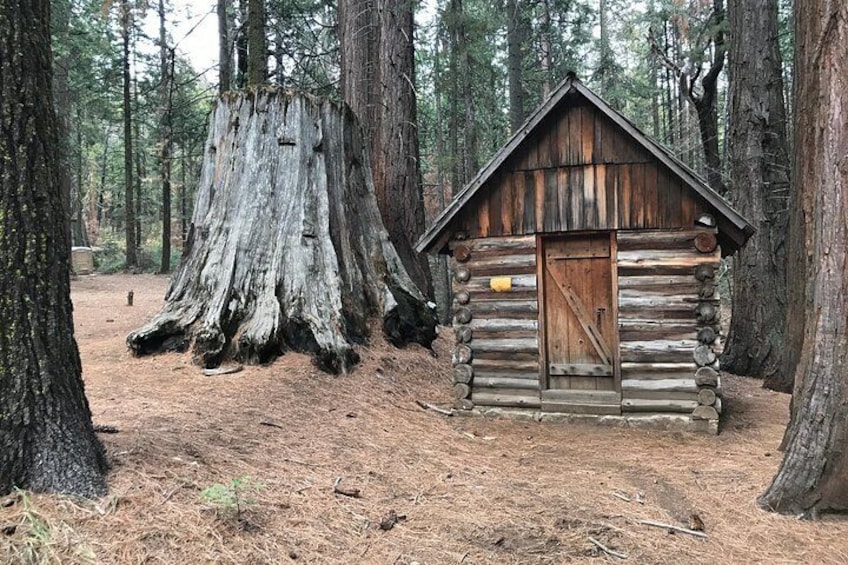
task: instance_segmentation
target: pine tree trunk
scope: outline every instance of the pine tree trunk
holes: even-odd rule
[[[848,328],[845,321],[848,308],[848,228],[844,219],[848,216],[848,168],[844,165],[848,151],[848,129],[844,126],[848,112],[848,92],[844,87],[848,66],[848,5],[827,0],[807,0],[795,4],[796,24],[796,93],[795,150],[796,184],[806,223],[805,229],[793,233],[803,234],[804,247],[809,257],[806,293],[808,303],[805,315],[803,343],[795,378],[791,420],[784,439],[785,453],[780,469],[759,502],[764,508],[787,514],[815,517],[823,511],[848,511],[848,451],[844,448],[848,437],[848,388],[845,376],[848,372]]]
[[[249,0],[238,0],[238,10],[239,14],[236,35],[235,48],[237,56],[236,81],[236,87],[241,89],[247,87],[248,67],[248,4]]]
[[[427,255],[415,253],[414,245],[425,229],[423,189],[421,182],[417,104],[415,88],[414,38],[413,4],[405,0],[383,0],[379,14],[381,35],[379,51],[381,93],[379,147],[375,145],[371,154],[375,189],[383,220],[392,242],[412,279],[426,296],[433,296],[432,282]]]
[[[4,321],[0,330],[0,493],[8,493],[13,487],[96,496],[104,493],[106,462],[103,448],[93,432],[89,407],[84,393],[78,349],[74,337],[69,282],[69,228],[59,181],[58,136],[56,117],[52,105],[49,2],[45,0],[0,3],[0,317]]]
[[[727,46],[723,27],[726,23],[726,15],[723,0],[713,0],[713,11],[711,15],[712,25],[712,57],[709,70],[701,80],[701,94],[697,95],[694,90],[694,80],[689,77],[687,95],[696,112],[706,168],[706,174],[709,185],[721,195],[727,195],[727,189],[722,177],[721,155],[719,149],[719,138],[717,105],[718,89],[718,78],[724,67]]]
[[[184,250],[188,232],[188,205],[187,200],[188,196],[187,192],[187,174],[186,176],[187,162],[186,149],[184,145],[182,149],[180,173],[179,203],[180,209],[180,236],[183,250]]]
[[[730,85],[731,113],[729,137],[730,161],[733,183],[732,194],[737,210],[755,223],[757,231],[733,259],[733,312],[728,340],[721,361],[722,367],[732,373],[765,378],[768,387],[791,393],[792,374],[783,374],[784,331],[787,301],[785,245],[787,226],[787,199],[789,191],[789,175],[781,60],[778,42],[778,1],[770,0],[756,6],[742,0],[731,0],[729,4],[730,44]]]
[[[599,0],[598,12],[599,16],[599,51],[600,87],[601,95],[609,101],[612,101],[612,85],[615,78],[612,75],[612,69],[614,64],[614,60],[610,44],[607,0]],[[616,105],[613,100],[613,106],[618,106]]]
[[[232,48],[229,35],[230,25],[230,19],[228,15],[228,6],[231,0],[217,0],[218,36],[219,34],[219,93],[223,94],[231,89],[232,67]]]
[[[171,120],[172,106],[171,96],[172,90],[172,80],[174,55],[167,45],[165,10],[164,0],[159,0],[160,36],[160,103],[161,107],[160,124],[160,171],[162,186],[162,243],[160,267],[160,273],[170,273],[171,239],[171,170],[172,128]]]
[[[249,86],[258,86],[265,83],[267,72],[267,50],[265,30],[266,22],[264,0],[248,0],[248,74],[247,81]]]
[[[141,148],[141,127],[140,120],[136,118],[132,121],[133,137],[133,145],[135,168],[135,173],[133,179],[135,190],[135,195],[134,199],[135,207],[134,218],[135,240],[137,248],[137,257],[141,250],[143,238],[142,235],[142,228],[143,208],[142,179],[146,177],[145,164],[145,153]],[[138,90],[137,70],[134,66],[132,79],[133,89],[133,116],[140,116],[140,101]],[[135,42],[132,49],[135,51]]]
[[[463,165],[463,185],[469,182],[476,174],[480,167],[479,158],[479,144],[475,101],[473,93],[473,74],[468,36],[468,31],[465,20],[465,11],[462,0],[454,0],[456,4],[456,13],[460,18],[456,32],[456,45],[460,48],[462,73],[462,98],[465,111],[464,124]],[[550,91],[549,76],[548,72],[545,79],[545,95]]]
[[[340,28],[342,51],[342,91],[345,100],[364,126],[369,144],[375,189],[384,224],[396,249],[413,280],[426,295],[432,295],[432,285],[427,257],[414,251],[414,244],[424,230],[424,208],[419,161],[415,84],[412,4],[404,0],[356,0],[340,2]]]
[[[527,27],[522,14],[518,0],[507,0],[506,4],[507,32],[507,67],[509,90],[509,111],[511,131],[516,132],[525,120],[525,104],[523,70],[525,43],[527,39],[526,31]]]
[[[124,156],[125,224],[126,268],[130,269],[138,267],[135,210],[133,175],[133,149],[132,112],[130,64],[130,37],[131,15],[128,0],[122,0],[121,8],[122,61],[123,95]]]
[[[66,196],[66,205],[71,224],[71,246],[88,246],[88,240],[82,215],[82,202],[78,177],[73,174],[71,142],[71,116],[73,115],[69,79],[69,70],[73,62],[74,54],[68,52],[56,59],[54,67],[54,96],[60,142],[61,180],[63,192]],[[52,12],[52,31],[58,42],[68,42],[70,27],[70,6],[62,1],[54,4]]]
[[[367,140],[375,139],[379,119],[377,105],[379,70],[378,58],[379,36],[379,22],[377,16],[376,0],[339,0],[339,30],[341,49],[341,90],[345,100],[361,123]]]
[[[542,78],[542,94],[543,98],[548,96],[552,90],[552,41],[551,8],[548,0],[541,0],[540,45],[541,49],[540,58],[540,63]],[[476,173],[476,167],[474,172]]]
[[[314,353],[318,366],[329,372],[344,372],[358,360],[352,344],[368,338],[370,319],[379,318],[387,338],[397,346],[413,341],[428,346],[435,337],[435,317],[408,275],[382,224],[373,187],[367,151],[352,114],[332,103],[266,89],[242,94],[228,94],[219,99],[211,117],[195,211],[182,261],[172,280],[163,309],[152,321],[128,336],[128,344],[137,355],[165,349],[185,350],[193,341],[197,361],[210,368],[231,357],[249,363],[265,363],[288,349]]]

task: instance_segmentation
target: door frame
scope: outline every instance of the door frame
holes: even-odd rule
[[[547,331],[546,293],[545,284],[545,258],[544,249],[546,241],[554,239],[566,238],[570,235],[609,235],[611,290],[611,307],[614,315],[613,326],[614,330],[610,345],[612,356],[614,392],[621,396],[621,368],[619,338],[619,312],[618,289],[617,256],[617,232],[613,230],[587,230],[576,232],[562,232],[543,234],[536,234],[536,255],[538,300],[539,304],[538,308],[539,372],[539,385],[540,393],[549,390],[549,368],[546,335]]]

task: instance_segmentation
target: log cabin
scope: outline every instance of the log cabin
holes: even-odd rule
[[[541,419],[589,419],[604,423],[653,426],[717,433],[723,398],[716,349],[721,338],[716,280],[721,258],[740,249],[755,229],[698,175],[645,134],[570,74],[435,220],[417,244],[417,251],[451,255],[455,348],[452,373],[455,408],[493,414],[513,413]]]

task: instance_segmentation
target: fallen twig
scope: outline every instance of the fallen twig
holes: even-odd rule
[[[281,425],[268,421],[260,421],[259,424],[263,426],[274,427],[274,428],[285,429]]]
[[[338,494],[354,498],[360,498],[360,490],[355,488],[346,488],[339,486],[342,479],[341,477],[337,477],[333,485],[333,493]]]
[[[588,537],[589,541],[596,546],[605,553],[618,558],[623,559],[627,559],[627,555],[610,549],[600,542],[592,537]]]
[[[618,491],[613,491],[612,494],[614,497],[618,498],[627,502],[631,502],[631,500],[629,497]]]
[[[297,459],[289,458],[282,458],[282,461],[286,462],[300,465],[310,467],[318,468],[325,467],[325,465],[303,461]]]
[[[625,533],[625,530],[621,528],[605,522],[601,522],[600,521],[596,522],[593,522],[597,525],[603,528],[618,532]]]
[[[296,489],[293,491],[295,494],[299,494],[314,487],[315,486],[310,484],[306,486]]]
[[[243,370],[243,365],[231,365],[229,366],[223,366],[216,368],[208,368],[203,370],[203,374],[206,376],[215,376],[235,373],[239,372]]]
[[[454,414],[450,410],[446,410],[427,402],[420,400],[416,400],[416,403],[423,409],[427,410],[431,410],[438,413],[449,417]]]
[[[651,520],[639,520],[638,523],[645,525],[662,528],[664,528],[675,531],[688,534],[696,537],[705,538],[709,537],[705,533],[674,525]]]

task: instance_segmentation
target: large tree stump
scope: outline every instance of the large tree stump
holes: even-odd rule
[[[206,367],[217,367],[226,357],[249,363],[265,363],[289,349],[313,353],[319,367],[328,372],[343,372],[359,360],[352,345],[369,337],[369,320],[378,318],[389,341],[398,347],[413,341],[429,347],[435,336],[435,316],[403,267],[382,223],[359,126],[350,111],[336,103],[270,89],[223,95],[212,112],[196,205],[183,258],[171,281],[163,309],[147,324],[128,335],[127,343],[138,356],[164,349],[185,349],[193,344],[196,360]]]

